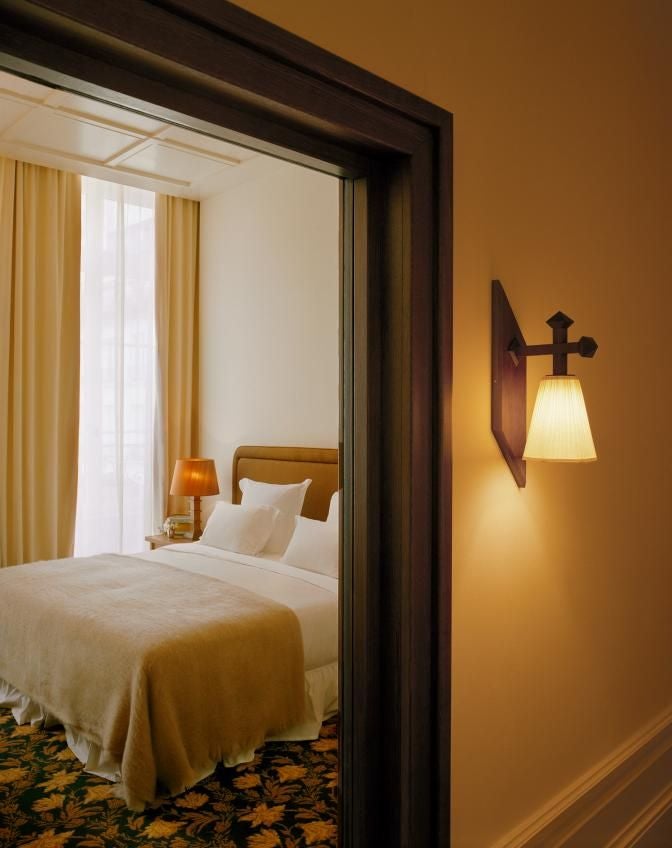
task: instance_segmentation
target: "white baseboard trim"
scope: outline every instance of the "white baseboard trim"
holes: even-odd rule
[[[629,848],[672,807],[672,711],[668,711],[606,759],[508,834],[496,842],[491,848]]]

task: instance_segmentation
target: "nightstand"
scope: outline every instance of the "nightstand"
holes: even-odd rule
[[[191,543],[194,541],[189,537],[170,537],[164,533],[163,534],[149,535],[144,538],[150,545],[150,551],[167,545],[182,543]]]

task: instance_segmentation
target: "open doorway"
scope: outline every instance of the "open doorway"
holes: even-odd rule
[[[0,792],[0,832],[7,844],[51,838],[54,833],[103,842],[113,833],[128,846],[166,835],[202,845],[312,840],[337,843],[337,787],[340,354],[340,184],[334,177],[6,72],[0,72],[0,165],[3,173],[2,224],[13,258],[1,283],[11,307],[9,377],[21,361],[23,385],[51,386],[42,405],[27,405],[13,390],[3,414],[17,428],[56,448],[37,467],[8,452],[8,477],[24,480],[17,505],[33,516],[28,528],[6,522],[7,569],[2,578],[2,762],[34,762]],[[79,361],[70,368],[42,342],[45,336],[79,338]],[[210,469],[201,512],[185,497],[200,465]],[[55,287],[68,294],[62,307],[36,315],[24,305],[49,296]],[[52,251],[44,221],[55,220],[53,236],[69,246],[80,235],[80,250]],[[62,387],[79,401],[56,416],[47,412]],[[65,445],[78,440],[76,469],[56,444],[62,430]],[[40,624],[30,645],[20,643],[24,621]],[[45,534],[49,521],[73,527],[75,533]],[[66,495],[48,503],[49,480],[58,479],[57,489]],[[46,493],[37,504],[26,497],[35,485]],[[134,643],[122,669],[117,659],[128,641]],[[31,598],[20,598],[25,581],[32,582]],[[32,733],[15,736],[13,719]],[[70,814],[85,802],[87,816]],[[48,679],[33,672],[49,666]],[[57,768],[60,792],[52,793]]]
[[[226,3],[132,3],[108,16],[105,9],[73,7],[67,0],[12,3],[0,36],[3,67],[197,129],[344,177],[343,230],[344,256],[352,258],[343,267],[344,352],[343,500],[341,808],[340,829],[344,845],[447,844],[449,752],[450,589],[451,120],[445,112],[264,23]]]

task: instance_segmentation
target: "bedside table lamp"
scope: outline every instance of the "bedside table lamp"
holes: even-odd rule
[[[200,497],[219,494],[219,489],[214,460],[199,458],[186,458],[176,460],[170,490],[170,495],[193,497],[193,532],[192,537],[194,541],[198,540],[202,535]]]

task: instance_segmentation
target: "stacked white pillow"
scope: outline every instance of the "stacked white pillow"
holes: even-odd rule
[[[326,519],[328,523],[335,523],[338,527],[339,521],[339,509],[341,490],[337,490],[331,497],[327,519]]]
[[[267,554],[283,554],[282,561],[295,567],[336,578],[339,576],[339,509],[340,491],[332,494],[327,521],[313,520],[300,515],[307,489],[312,481],[308,479],[296,484],[268,484],[245,478],[239,482],[243,494],[241,506],[218,501],[200,540],[205,544],[248,555]]]
[[[269,554],[284,554],[294,531],[295,518],[300,515],[306,492],[312,480],[307,479],[300,483],[286,484],[273,484],[255,481],[244,477],[239,483],[242,494],[242,506],[269,506],[275,508],[278,512],[270,536],[265,545],[263,552]]]
[[[339,574],[339,528],[338,521],[321,521],[297,516],[295,529],[288,547],[282,559],[286,563],[293,566],[337,578]]]
[[[201,538],[203,544],[247,555],[255,555],[262,551],[272,533],[278,513],[277,509],[267,505],[252,506],[248,505],[236,505],[222,501],[218,501],[207,523]]]

